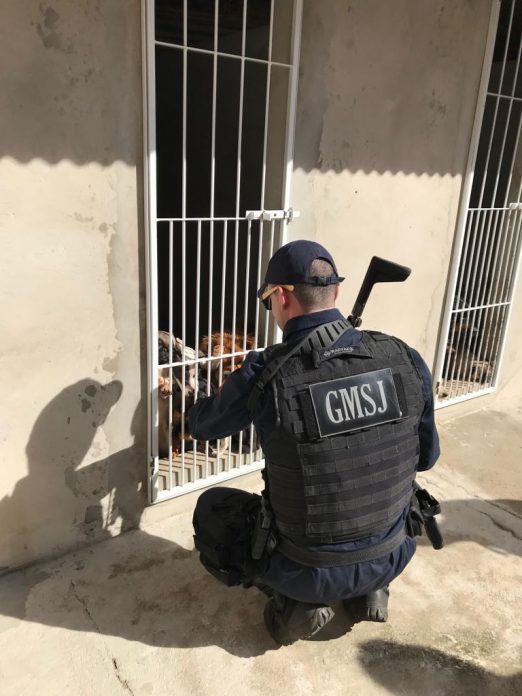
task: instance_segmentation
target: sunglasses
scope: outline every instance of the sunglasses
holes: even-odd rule
[[[294,285],[283,284],[279,284],[268,290],[265,290],[263,293],[259,295],[259,298],[263,304],[266,310],[270,311],[272,308],[272,304],[271,295],[277,290],[278,286],[291,292],[294,290]]]

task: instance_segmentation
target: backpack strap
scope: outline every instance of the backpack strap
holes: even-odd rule
[[[346,319],[342,319],[327,323],[320,326],[313,330],[294,346],[288,350],[268,361],[259,378],[255,381],[247,403],[247,407],[250,415],[253,416],[258,402],[265,390],[267,384],[271,381],[286,362],[293,356],[301,352],[307,353],[312,351],[330,347],[335,344],[340,337],[350,329],[353,328],[351,323]]]

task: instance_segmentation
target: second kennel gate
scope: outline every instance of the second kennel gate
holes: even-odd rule
[[[467,174],[464,185],[453,261],[435,375],[437,386],[437,406],[444,406],[494,391],[497,383],[520,262],[522,219],[522,78],[521,61],[522,39],[522,0],[501,0],[493,3],[481,86]]]
[[[250,348],[262,349],[275,340],[275,325],[254,296],[269,257],[284,241],[286,225],[294,215],[289,202],[302,5],[302,0],[144,0],[144,36],[146,75],[148,243],[148,305],[150,409],[150,461],[149,494],[153,503],[262,467],[262,456],[253,428],[207,444],[189,440],[184,415],[191,403],[202,395],[216,392],[228,372],[239,366]]]

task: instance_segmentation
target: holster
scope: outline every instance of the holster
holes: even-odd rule
[[[406,519],[406,529],[409,536],[421,536],[424,528],[427,536],[431,543],[434,549],[441,549],[445,544],[435,517],[441,510],[439,502],[425,489],[422,488],[414,481],[409,513]]]
[[[262,560],[263,556],[268,557],[272,554],[278,542],[273,513],[267,500],[264,494],[261,498],[261,504],[258,511],[256,522],[252,535],[251,542],[251,555],[253,560],[256,561]]]

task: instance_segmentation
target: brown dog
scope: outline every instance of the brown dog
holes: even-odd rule
[[[220,332],[213,332],[210,337],[211,352],[210,357],[215,359],[210,360],[210,381],[212,390],[216,391],[230,374],[242,366],[246,356],[245,352],[254,349],[256,345],[255,337],[251,334],[236,333],[234,338],[231,331],[225,331],[222,336]],[[235,452],[248,452],[250,448],[250,429],[246,428],[242,433],[237,433],[231,436],[231,450]],[[203,358],[209,356],[209,337],[205,336],[200,343],[199,350]],[[257,435],[254,431],[253,447],[255,451],[258,447]],[[234,353],[241,353],[237,356],[218,359],[222,355],[229,355]],[[205,367],[202,371],[207,378],[209,368]]]
[[[235,353],[243,353],[246,345],[246,351],[252,350],[255,346],[255,337],[251,334],[236,333],[234,338],[230,331],[226,331],[222,334],[216,331],[210,335],[210,351],[209,348],[209,337],[205,336],[200,342],[199,349],[202,357],[210,357],[210,378],[211,384],[214,389],[218,389],[232,371],[240,368],[244,361],[245,355],[217,359],[222,355],[229,355]],[[207,373],[206,368],[203,372]]]

